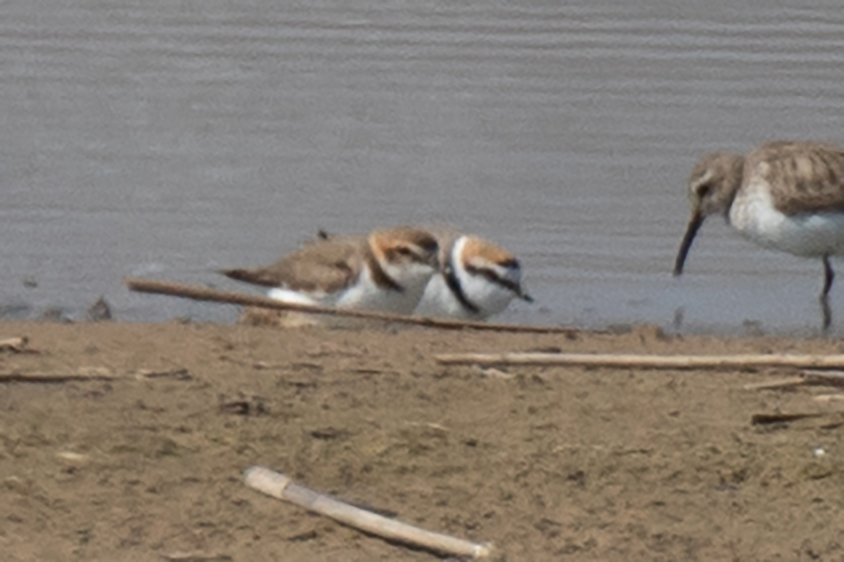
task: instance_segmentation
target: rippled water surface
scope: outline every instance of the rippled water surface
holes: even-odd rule
[[[237,309],[127,292],[121,278],[132,275],[239,288],[213,272],[216,268],[269,263],[321,228],[336,232],[364,232],[376,226],[407,223],[452,225],[486,236],[515,252],[524,263],[526,284],[538,304],[514,303],[501,321],[602,326],[639,321],[695,331],[741,331],[748,320],[774,331],[802,332],[819,326],[820,262],[761,250],[732,233],[719,219],[706,224],[680,280],[669,275],[687,217],[684,183],[697,157],[713,149],[744,150],[775,137],[844,141],[844,12],[838,2],[742,2],[676,3],[667,1],[532,3],[422,1],[244,2],[135,1],[5,2],[0,8],[0,311],[7,317],[37,317],[54,305],[74,319],[103,294],[121,319],[154,321],[184,316],[202,320],[232,320]],[[832,289],[837,326],[844,326],[844,285]]]

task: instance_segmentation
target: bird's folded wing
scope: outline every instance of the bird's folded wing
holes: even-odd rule
[[[311,242],[298,251],[282,258],[274,264],[264,267],[249,269],[232,269],[221,272],[228,277],[253,284],[270,287],[283,287],[297,291],[320,291],[329,293],[341,290],[353,282],[359,274],[363,263],[360,246],[361,241],[348,238]]]
[[[745,183],[755,181],[753,175],[757,174],[770,185],[774,206],[780,211],[786,214],[793,214],[826,211],[844,211],[844,151],[835,146],[819,143],[787,143],[783,142],[765,144],[747,156]]]

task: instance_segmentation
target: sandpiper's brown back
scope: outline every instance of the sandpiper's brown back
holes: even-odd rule
[[[844,211],[844,151],[834,145],[816,142],[777,141],[764,144],[746,155],[743,184],[747,185],[761,178],[769,185],[774,206],[780,211],[786,214],[826,211]]]

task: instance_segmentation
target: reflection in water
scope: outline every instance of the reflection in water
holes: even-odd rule
[[[699,154],[716,149],[743,151],[769,138],[840,139],[844,76],[844,17],[837,4],[816,2],[779,10],[763,2],[680,5],[655,0],[609,6],[586,3],[533,7],[488,4],[322,2],[290,7],[271,2],[182,4],[162,0],[139,3],[72,3],[58,8],[35,2],[0,6],[0,114],[9,133],[1,139],[0,306],[24,303],[34,317],[50,306],[66,307],[77,317],[102,294],[113,305],[116,318],[157,321],[180,315],[213,320],[234,319],[236,309],[127,293],[120,278],[148,270],[151,276],[232,288],[215,269],[271,262],[320,229],[363,233],[378,225],[451,224],[491,239],[520,255],[536,304],[515,303],[501,320],[598,326],[635,321],[671,326],[682,306],[684,329],[741,330],[743,320],[760,321],[765,328],[798,330],[815,325],[816,263],[757,250],[719,224],[708,224],[683,280],[671,279],[672,262],[686,219],[685,180]]]

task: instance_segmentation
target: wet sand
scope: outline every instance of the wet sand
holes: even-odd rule
[[[66,374],[94,368],[103,374],[128,375],[144,369],[167,374],[184,368],[189,376],[57,383],[7,383],[0,385],[0,546],[4,560],[162,560],[190,552],[195,560],[434,560],[432,554],[383,541],[247,489],[240,476],[245,468],[259,463],[293,476],[297,482],[432,530],[496,544],[495,560],[829,560],[844,557],[844,431],[831,416],[769,426],[751,425],[751,415],[762,412],[831,412],[837,408],[812,399],[830,388],[802,387],[795,390],[744,390],[743,385],[786,376],[786,371],[673,371],[556,367],[523,367],[491,370],[437,365],[435,353],[546,350],[671,354],[698,353],[842,352],[842,342],[822,339],[672,337],[646,326],[615,334],[523,335],[385,328],[285,330],[242,325],[0,322],[0,337],[27,336],[33,353],[0,352],[0,372]]]

